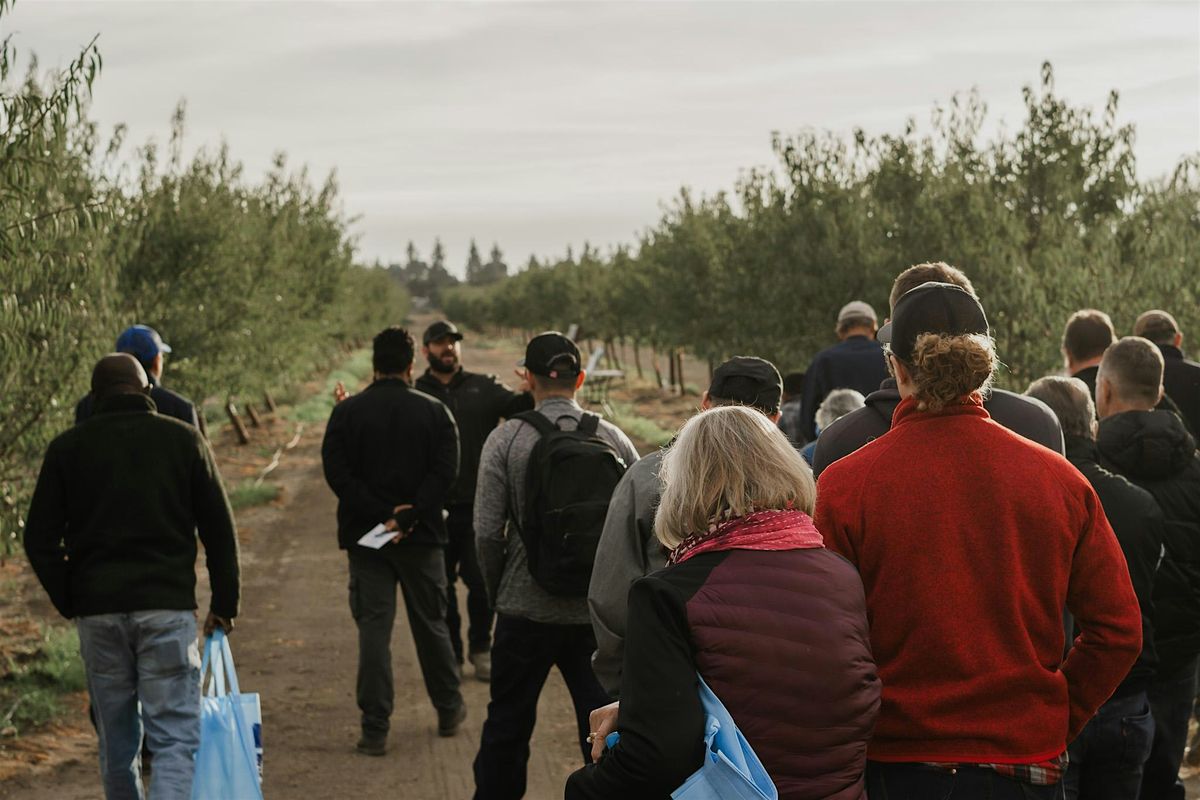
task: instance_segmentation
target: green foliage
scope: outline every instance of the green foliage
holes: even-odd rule
[[[233,487],[229,492],[229,500],[233,509],[237,510],[265,504],[272,502],[278,498],[282,489],[276,484],[267,482],[259,483],[254,480],[245,480]]]
[[[685,347],[701,358],[719,360],[739,352],[771,358],[784,372],[804,368],[818,350],[832,343],[836,310],[850,299],[865,299],[885,314],[893,277],[911,264],[942,260],[962,268],[971,278],[986,307],[1007,370],[999,383],[1017,388],[1059,366],[1058,342],[1067,316],[1080,307],[1108,309],[1120,330],[1129,331],[1138,312],[1156,306],[1172,311],[1188,331],[1200,332],[1200,287],[1195,260],[1200,248],[1200,157],[1189,155],[1169,179],[1140,183],[1135,178],[1132,126],[1117,125],[1115,93],[1101,114],[1071,106],[1055,94],[1052,70],[1045,64],[1038,87],[1024,90],[1026,120],[1016,132],[985,143],[980,135],[987,110],[975,94],[955,97],[948,107],[934,109],[930,131],[921,134],[911,120],[902,134],[870,137],[858,130],[849,138],[813,133],[774,137],[775,169],[749,171],[730,192],[699,198],[684,189],[634,249],[620,249],[603,259],[585,247],[584,255],[530,268],[490,288],[457,289],[445,294],[445,312],[464,323],[534,330],[580,323],[582,336],[631,339],[663,347]]]
[[[352,354],[341,366],[328,374],[321,389],[299,403],[283,412],[286,418],[297,422],[312,423],[324,422],[328,419],[334,404],[333,396],[336,383],[341,382],[349,393],[353,393],[366,383],[373,373],[370,349],[360,349]]]
[[[40,78],[34,65],[18,80],[15,51],[9,38],[0,42],[0,353],[0,387],[7,407],[0,417],[0,555],[13,547],[21,529],[23,508],[46,443],[73,422],[73,405],[87,390],[92,363],[111,348],[120,329],[136,321],[154,326],[174,348],[166,367],[167,384],[200,401],[288,386],[388,324],[402,320],[408,311],[408,293],[383,270],[357,267],[333,176],[316,186],[304,170],[290,171],[282,154],[261,182],[248,181],[225,147],[183,160],[184,113],[177,109],[165,164],[152,144],[136,151],[134,169],[123,168],[123,130],[102,149],[85,109],[102,63],[93,43],[63,72]],[[7,19],[11,4],[0,0],[0,18]]]
[[[674,437],[675,433],[660,426],[653,420],[637,415],[636,410],[630,405],[619,403],[611,403],[609,407],[613,413],[610,421],[636,441],[643,442],[657,448],[665,447]]]
[[[12,727],[19,733],[36,727],[61,714],[63,695],[86,690],[86,680],[80,653],[77,633],[73,627],[46,627],[35,649],[29,651],[23,648],[7,650],[6,660],[0,681],[0,729]]]

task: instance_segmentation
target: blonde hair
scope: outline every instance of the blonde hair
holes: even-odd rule
[[[914,393],[920,409],[935,412],[975,392],[985,392],[990,388],[997,362],[993,342],[990,336],[979,334],[952,335],[925,333],[917,337],[911,356],[907,364],[914,387]]]
[[[655,534],[664,547],[674,548],[689,535],[705,531],[714,520],[743,516],[753,511],[790,508],[812,514],[815,497],[815,487],[811,471],[778,427],[760,412],[743,406],[728,406],[709,409],[693,417],[682,427],[675,442],[666,453],[659,474],[663,489],[655,520]]]

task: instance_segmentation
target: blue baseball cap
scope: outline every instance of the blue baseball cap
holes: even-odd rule
[[[121,333],[116,342],[116,351],[133,355],[136,359],[144,364],[148,364],[160,353],[169,353],[173,350],[164,342],[158,332],[147,326],[138,324],[130,327]]]

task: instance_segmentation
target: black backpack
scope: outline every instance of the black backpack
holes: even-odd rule
[[[612,493],[628,466],[610,443],[598,434],[599,416],[583,413],[576,430],[562,430],[538,411],[527,411],[513,417],[533,426],[541,436],[531,452],[526,477],[524,517],[519,532],[526,550],[529,571],[536,582],[549,593],[562,596],[586,596],[594,560]]]

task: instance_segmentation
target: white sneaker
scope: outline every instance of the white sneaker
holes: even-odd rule
[[[469,658],[474,667],[476,679],[483,682],[490,682],[491,668],[491,663],[490,652],[470,653]]]

